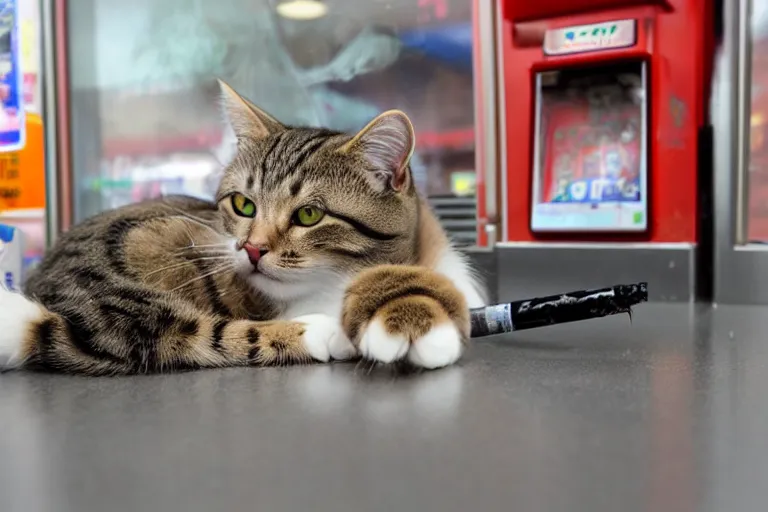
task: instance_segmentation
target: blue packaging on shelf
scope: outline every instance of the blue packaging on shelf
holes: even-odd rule
[[[24,259],[24,245],[23,234],[18,228],[6,225],[0,224],[0,285],[10,290],[19,291],[23,277]]]

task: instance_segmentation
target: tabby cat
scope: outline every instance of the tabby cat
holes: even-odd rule
[[[404,361],[421,368],[439,368],[458,361],[469,337],[468,307],[483,306],[484,294],[463,257],[454,250],[430,209],[416,192],[408,163],[415,145],[411,121],[400,111],[384,112],[354,136],[323,129],[286,127],[221,82],[225,114],[238,139],[237,152],[225,171],[214,202],[178,196],[140,203],[99,214],[65,232],[27,281],[23,295],[0,288],[0,367],[25,367],[94,375],[129,374],[242,365],[280,365],[361,357],[373,362],[390,363]]]

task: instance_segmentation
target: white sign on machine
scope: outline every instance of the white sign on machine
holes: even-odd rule
[[[556,56],[587,52],[629,47],[636,44],[636,25],[635,20],[619,20],[614,21],[568,27],[550,30],[546,31],[543,48],[544,53],[549,56]]]

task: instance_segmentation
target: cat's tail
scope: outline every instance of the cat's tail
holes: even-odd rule
[[[194,309],[162,314],[163,306],[158,304],[148,306],[147,315],[152,311],[160,312],[161,317],[136,319],[136,313],[117,306],[101,304],[101,312],[90,315],[74,310],[64,315],[50,310],[19,293],[10,291],[0,286],[0,371],[28,366],[63,372],[96,375],[150,373],[208,367],[302,363],[351,358],[357,351],[344,334],[338,320],[324,315],[309,315],[289,321],[273,321],[265,322],[217,317]],[[96,302],[85,297],[83,301]]]
[[[47,312],[44,308],[28,299],[21,294],[10,291],[0,285],[0,369],[10,369],[19,367],[35,352],[33,330],[37,325],[45,319]]]
[[[95,332],[87,327],[87,321],[83,315],[77,315],[71,319],[50,310],[20,293],[8,290],[0,284],[0,372],[28,366],[62,372],[95,375],[112,375],[134,373],[140,371],[131,359],[130,353],[123,357],[100,346],[94,338]],[[116,335],[110,338],[114,345],[124,344],[133,333],[126,332],[122,336]]]

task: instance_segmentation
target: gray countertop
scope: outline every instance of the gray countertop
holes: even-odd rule
[[[768,308],[716,308],[655,304],[638,307],[632,323],[624,316],[541,329],[476,342],[462,365],[442,371],[405,376],[353,364],[275,369],[238,369],[131,378],[83,378],[18,372],[0,375],[0,509],[4,512],[240,511],[583,511],[587,512],[674,511],[765,511],[768,498]]]

